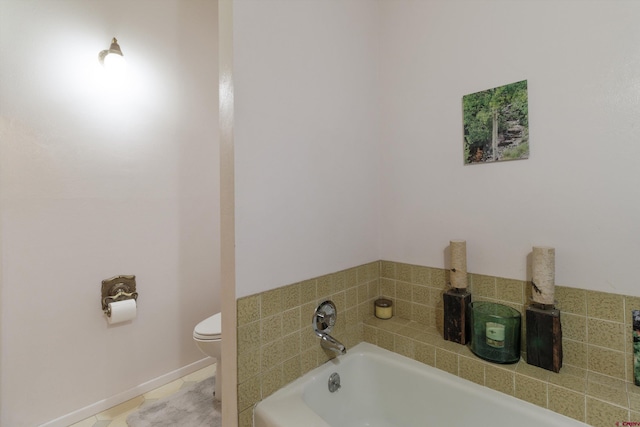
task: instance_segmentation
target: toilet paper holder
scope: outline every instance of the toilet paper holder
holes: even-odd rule
[[[119,301],[130,299],[133,299],[137,301],[138,294],[136,290],[136,286],[135,275],[119,275],[102,281],[102,310],[110,317],[111,313],[109,303]]]

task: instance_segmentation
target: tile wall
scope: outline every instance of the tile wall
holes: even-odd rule
[[[329,298],[336,304],[338,319],[332,335],[350,348],[363,340],[364,320],[373,314],[373,300],[379,295],[379,261],[285,286],[262,293],[242,298],[237,301],[238,365],[238,397],[239,427],[251,427],[253,405],[283,386],[334,357],[322,349],[312,327],[312,317],[316,307]]]
[[[626,421],[640,422],[640,387],[633,386],[633,360],[631,340],[631,309],[640,308],[640,298],[560,286],[556,286],[556,297],[561,314],[563,337],[563,367],[558,374],[526,364],[526,349],[523,341],[523,357],[518,364],[500,365],[486,362],[478,358],[467,347],[442,340],[442,295],[448,281],[448,270],[386,261],[379,261],[246,297],[238,300],[238,364],[239,426],[252,426],[252,408],[255,403],[332,357],[321,349],[311,327],[311,317],[316,306],[325,299],[332,299],[337,305],[339,318],[334,335],[348,347],[366,341],[475,382],[598,427],[621,425]],[[530,296],[528,282],[470,273],[469,286],[474,301],[491,301],[511,306],[523,313]],[[394,318],[389,321],[373,317],[373,302],[379,295],[394,300]]]

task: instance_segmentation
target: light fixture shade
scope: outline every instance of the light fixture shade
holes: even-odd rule
[[[123,54],[121,49],[118,43],[116,38],[114,37],[108,50],[104,50],[99,53],[99,61],[103,66],[108,67],[112,59],[123,60]]]

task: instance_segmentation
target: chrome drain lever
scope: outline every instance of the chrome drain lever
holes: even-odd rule
[[[331,393],[333,393],[337,391],[341,387],[339,374],[336,372],[330,375],[328,382],[328,388]]]

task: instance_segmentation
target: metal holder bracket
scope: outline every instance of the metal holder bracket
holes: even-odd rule
[[[133,299],[137,301],[138,294],[136,288],[135,275],[120,275],[102,281],[102,310],[110,317],[110,310],[108,304],[112,302],[120,301],[128,299]]]

